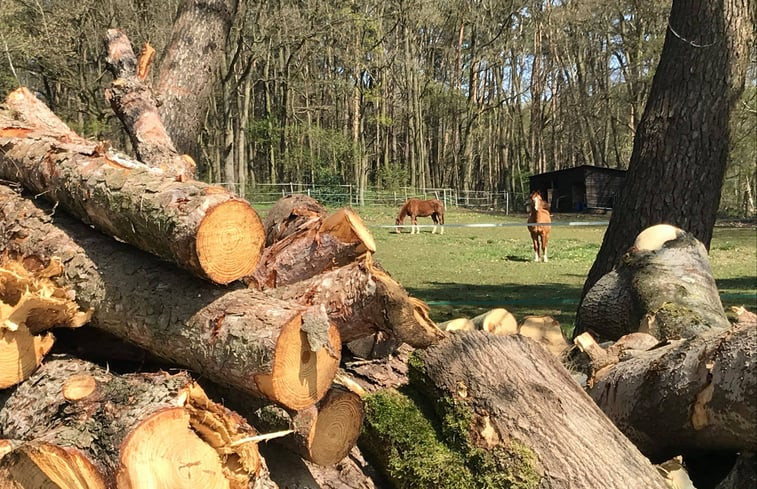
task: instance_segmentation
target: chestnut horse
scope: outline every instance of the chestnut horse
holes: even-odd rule
[[[534,252],[534,261],[548,261],[547,250],[548,239],[551,226],[528,226],[533,244]],[[539,191],[533,191],[530,196],[531,205],[531,209],[527,223],[551,223],[551,219],[548,204],[543,200]]]
[[[409,216],[411,220],[411,234],[419,233],[419,229],[417,225],[417,217],[431,217],[434,223],[434,227],[431,233],[436,233],[437,225],[441,228],[440,234],[443,234],[444,228],[444,203],[438,199],[424,200],[412,198],[407,200],[401,209],[396,220],[396,225],[402,225],[406,217]],[[397,233],[402,232],[398,226]]]

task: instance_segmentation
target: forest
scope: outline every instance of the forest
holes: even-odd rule
[[[210,107],[195,116],[199,125],[196,139],[177,144],[195,158],[201,179],[222,183],[244,197],[260,184],[284,182],[325,185],[352,184],[361,196],[369,188],[441,188],[524,194],[531,174],[587,164],[627,169],[637,126],[642,115],[667,30],[696,47],[705,40],[688,39],[669,24],[670,1],[617,0],[519,1],[515,0],[249,1],[227,0],[229,32],[223,44],[206,53],[210,69]],[[155,48],[160,67],[180,1],[148,2],[141,0],[5,0],[0,16],[0,93],[26,85],[80,135],[106,140],[130,154],[131,145],[102,94],[110,79],[103,56],[103,33],[108,26],[123,29],[137,48],[147,41]],[[757,69],[752,49],[745,88],[731,115],[731,141],[719,212],[721,216],[753,217],[757,176]],[[158,85],[157,70],[151,71],[152,82]]]

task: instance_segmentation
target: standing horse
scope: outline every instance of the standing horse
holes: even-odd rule
[[[419,233],[419,229],[417,223],[417,217],[431,217],[434,223],[434,227],[431,233],[436,233],[437,225],[440,225],[440,234],[444,233],[444,206],[443,202],[437,199],[423,200],[415,198],[410,198],[402,207],[396,220],[396,225],[399,226],[403,224],[406,217],[409,216],[411,220],[411,234]],[[398,226],[397,233],[402,231]]]
[[[548,261],[547,250],[548,239],[551,226],[540,226],[528,226],[533,244],[534,252],[534,261]],[[531,209],[527,223],[551,223],[551,219],[548,204],[543,200],[539,191],[533,191],[530,196],[531,205]]]

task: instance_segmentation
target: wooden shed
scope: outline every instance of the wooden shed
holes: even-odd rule
[[[573,212],[587,210],[606,210],[612,208],[617,195],[625,181],[626,171],[622,170],[585,165],[531,176],[529,180],[530,190],[539,190],[550,203],[552,212]]]

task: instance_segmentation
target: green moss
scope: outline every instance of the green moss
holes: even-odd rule
[[[452,450],[439,440],[434,428],[415,403],[408,397],[395,391],[384,391],[366,397],[366,420],[364,426],[364,433],[361,437],[361,447],[371,456],[381,459],[379,465],[395,487],[412,489],[435,488],[464,489],[477,487],[473,477],[460,454]]]
[[[685,335],[683,334],[690,326],[704,323],[704,319],[700,314],[685,306],[680,304],[669,302],[665,302],[655,311],[656,319],[654,326],[650,332],[659,339],[677,338]]]

